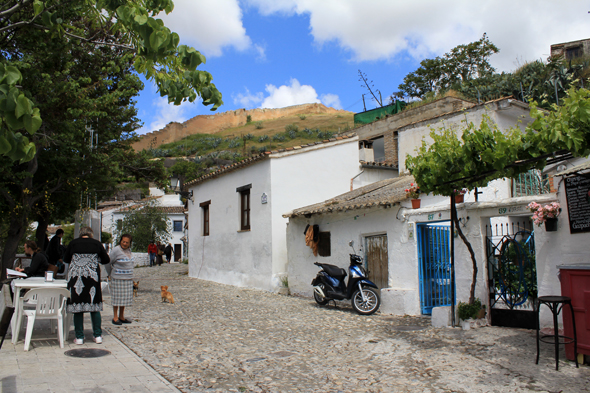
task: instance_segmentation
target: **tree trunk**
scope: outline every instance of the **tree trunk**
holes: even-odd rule
[[[14,217],[10,222],[7,236],[2,255],[2,271],[0,276],[0,280],[6,279],[6,269],[8,268],[12,269],[14,265],[14,262],[19,243],[25,234],[27,226],[18,217]]]
[[[473,304],[475,297],[475,292],[477,276],[478,271],[476,259],[472,246],[463,233],[460,227],[460,223],[456,214],[453,218],[455,224],[455,228],[456,228],[459,235],[468,249],[471,257],[473,270],[472,282],[470,290],[469,304]]]
[[[13,268],[15,258],[19,244],[26,232],[29,216],[31,209],[39,198],[31,196],[30,190],[32,190],[33,176],[36,172],[38,168],[38,160],[39,148],[37,145],[37,152],[32,160],[27,163],[27,172],[31,175],[24,178],[22,182],[22,189],[17,199],[11,195],[4,193],[7,202],[12,212],[9,218],[9,226],[2,255],[0,280],[6,279],[6,268]]]
[[[38,225],[36,231],[36,236],[35,234],[37,246],[42,250],[44,251],[47,247],[48,245],[46,241],[47,237],[46,232],[47,232],[48,222],[47,218],[39,215],[37,218],[38,218]]]

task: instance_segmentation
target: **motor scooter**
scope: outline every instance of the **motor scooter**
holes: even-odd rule
[[[363,260],[361,256],[356,253],[353,246],[354,242],[350,240],[349,245],[353,250],[353,254],[350,254],[349,276],[347,284],[345,281],[347,272],[343,269],[334,265],[316,262],[314,264],[322,269],[318,273],[311,283],[314,288],[314,299],[320,305],[325,305],[331,300],[351,300],[352,308],[358,313],[364,315],[369,315],[374,313],[379,309],[380,303],[379,288],[367,278],[367,272],[363,266]],[[359,249],[359,254],[363,251]]]

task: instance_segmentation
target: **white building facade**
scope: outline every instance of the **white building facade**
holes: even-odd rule
[[[193,193],[192,201],[188,202],[189,232],[189,276],[226,284],[277,291],[281,286],[281,278],[286,276],[287,266],[286,229],[287,221],[282,214],[299,206],[324,200],[333,195],[349,190],[352,179],[359,171],[358,154],[358,138],[353,135],[344,135],[324,142],[272,152],[242,161],[186,184],[185,188]]]

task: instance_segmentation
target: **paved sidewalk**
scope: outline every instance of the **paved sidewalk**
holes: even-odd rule
[[[84,324],[86,336],[84,345],[73,345],[74,332],[72,327],[63,349],[60,349],[57,334],[50,331],[49,321],[36,321],[30,348],[28,352],[24,352],[24,336],[26,329],[21,330],[20,341],[14,346],[11,341],[9,332],[0,350],[0,393],[48,392],[63,393],[118,393],[122,392],[173,393],[181,392],[165,379],[110,333],[109,327],[113,309],[105,305],[105,309],[102,313],[103,344],[98,345],[93,342],[89,314],[85,314]],[[109,355],[96,358],[77,358],[63,354],[69,349],[94,348],[110,351]],[[104,300],[109,300],[108,295]]]

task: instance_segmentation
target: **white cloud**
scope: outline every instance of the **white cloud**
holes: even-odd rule
[[[337,109],[342,109],[342,106],[338,95],[327,93],[329,94],[322,94],[320,97],[321,102],[326,106],[331,107]]]
[[[234,104],[247,109],[250,109],[256,106],[262,102],[264,98],[262,92],[254,93],[256,94],[251,94],[247,88],[245,94],[239,93],[233,96],[233,100]]]
[[[260,14],[303,15],[309,16],[311,33],[317,45],[333,42],[350,52],[354,61],[396,60],[396,56],[408,54],[416,60],[443,54],[458,45],[476,41],[486,32],[493,43],[500,48],[500,53],[492,57],[491,62],[500,71],[515,70],[517,58],[521,62],[548,57],[551,44],[587,38],[584,32],[588,30],[588,6],[586,2],[571,0],[563,0],[558,3],[550,0],[523,1],[505,0],[452,0],[447,2],[428,0],[401,1],[395,0],[373,0],[369,1],[347,0],[247,0],[247,4],[258,8]]]
[[[242,13],[237,0],[198,1],[194,0],[174,0],[175,8],[168,16],[163,12],[158,15],[171,30],[178,33],[185,44],[193,46],[208,56],[221,56],[223,47],[233,47],[241,52],[251,47],[251,40],[248,36],[242,22]]]
[[[261,108],[279,108],[308,103],[321,103],[314,88],[308,85],[301,85],[297,79],[292,78],[290,81],[291,86],[283,85],[277,88],[277,87],[271,84],[267,85],[265,90],[269,93],[269,96],[265,98],[260,107]]]
[[[266,60],[266,47],[263,45],[258,44],[254,44],[254,50],[256,51],[257,55],[257,60],[261,62],[267,61]]]
[[[159,97],[154,100],[152,106],[153,112],[150,117],[152,122],[135,131],[140,135],[150,132],[156,131],[161,129],[171,122],[175,122],[182,123],[196,115],[192,114],[199,109],[197,105],[201,105],[199,99],[192,103],[185,102],[178,106],[168,103],[167,97]]]

